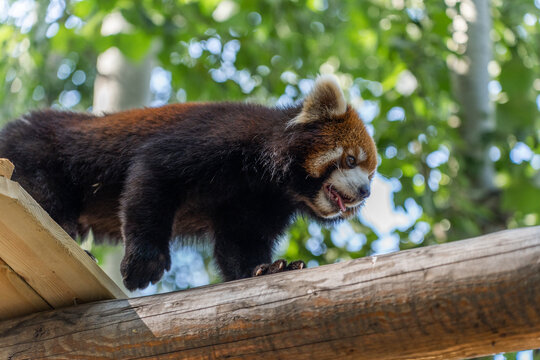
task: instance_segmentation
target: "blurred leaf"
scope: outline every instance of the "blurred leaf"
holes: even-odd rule
[[[96,8],[96,3],[97,2],[85,0],[87,1],[83,1],[77,2],[75,3],[71,10],[73,14],[83,19],[84,19],[91,15],[91,14]]]
[[[406,69],[406,65],[403,63],[397,63],[399,64],[395,65],[391,73],[387,76],[385,78],[382,82],[382,86],[384,91],[388,91],[394,88],[397,82],[398,77],[401,73],[403,71]]]
[[[530,213],[539,213],[540,195],[540,189],[524,179],[519,179],[514,181],[511,186],[503,191],[503,197],[502,204],[505,210],[513,212],[521,212],[525,214]]]

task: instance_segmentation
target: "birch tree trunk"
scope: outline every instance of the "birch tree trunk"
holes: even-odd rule
[[[148,56],[140,63],[136,64],[128,60],[117,47],[113,47],[108,49],[98,57],[97,66],[98,73],[94,85],[94,91],[93,112],[99,114],[141,107],[149,105],[150,99],[150,95],[149,84],[152,66],[152,58]]]
[[[454,25],[454,38],[458,35],[466,39],[463,44],[466,48],[463,59],[456,61],[452,67],[454,72],[453,85],[454,94],[460,105],[460,113],[462,120],[462,134],[467,147],[465,151],[467,162],[465,171],[472,183],[472,197],[476,199],[483,199],[495,190],[493,179],[495,174],[493,163],[489,157],[489,134],[495,128],[494,109],[489,97],[488,86],[490,79],[488,71],[488,66],[492,56],[490,33],[492,25],[489,0],[462,0],[460,7],[460,15],[466,22],[466,34],[455,34],[460,32]]]
[[[150,90],[149,85],[152,67],[154,62],[157,46],[152,46],[148,54],[139,63],[135,63],[126,58],[118,48],[112,47],[99,55],[97,62],[97,74],[94,86],[94,94],[93,109],[94,113],[101,114],[105,112],[112,112],[146,106],[150,104]],[[124,32],[129,32],[132,26],[118,13],[113,13],[104,19],[101,31],[103,35],[109,35]]]

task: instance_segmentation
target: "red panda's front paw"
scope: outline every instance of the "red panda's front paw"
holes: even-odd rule
[[[123,282],[127,289],[131,291],[147,287],[150,283],[154,284],[160,280],[166,270],[169,270],[171,266],[171,259],[168,251],[162,251],[153,247],[146,247],[142,248],[136,248],[133,252],[126,249],[126,253],[121,263],[121,273],[123,278]]]
[[[288,264],[284,259],[280,259],[270,264],[262,264],[257,266],[253,271],[252,276],[259,276],[269,274],[277,273],[285,271],[302,269],[306,267],[305,263],[300,260],[294,261]]]

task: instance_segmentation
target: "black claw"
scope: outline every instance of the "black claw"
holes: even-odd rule
[[[285,271],[296,270],[305,268],[306,264],[300,260],[294,261],[288,264],[284,259],[280,259],[270,264],[263,264],[256,266],[252,273],[252,276],[261,276],[263,275],[277,273]]]
[[[268,264],[262,264],[255,267],[255,269],[253,271],[252,276],[261,276],[267,274],[269,266]]]
[[[282,259],[279,259],[270,265],[268,272],[269,273],[271,274],[281,272],[286,270],[287,264],[286,260]]]
[[[287,267],[287,270],[297,270],[302,269],[306,267],[306,264],[301,260],[291,262]]]

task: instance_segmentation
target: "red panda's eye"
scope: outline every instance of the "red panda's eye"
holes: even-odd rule
[[[356,160],[354,156],[348,155],[346,158],[346,164],[349,168],[353,169],[352,168],[356,167]]]

